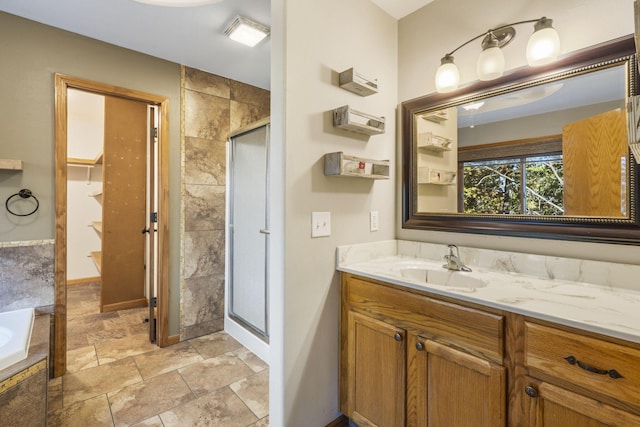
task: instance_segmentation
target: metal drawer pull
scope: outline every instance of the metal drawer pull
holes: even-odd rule
[[[585,370],[596,374],[607,375],[614,379],[625,378],[614,369],[606,370],[595,368],[577,360],[574,356],[570,355],[563,358],[571,365],[576,365]]]

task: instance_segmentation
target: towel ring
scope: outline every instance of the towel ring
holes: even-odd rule
[[[18,192],[8,197],[5,203],[5,206],[8,212],[13,215],[22,217],[31,215],[37,211],[39,207],[39,202],[35,195],[28,189],[22,189]],[[17,196],[23,199],[28,199],[30,198],[34,199],[36,204],[34,209],[30,213],[22,214],[16,213],[11,210],[9,206],[11,200]]]

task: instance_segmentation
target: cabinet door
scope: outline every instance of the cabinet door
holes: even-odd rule
[[[406,356],[405,339],[405,331],[378,320],[350,311],[348,315],[349,330],[348,339],[348,406],[347,415],[360,426],[397,427],[404,425],[405,365]]]
[[[640,426],[640,417],[602,403],[595,400],[544,382],[539,382],[529,379],[525,392],[528,396],[526,408],[528,421],[527,425],[538,427],[593,427],[616,426],[624,427],[631,426]]]
[[[505,369],[501,366],[486,360],[421,337],[410,336],[408,361],[407,416],[407,426],[452,427],[475,427],[482,426],[493,427],[504,426],[506,422],[506,394]]]

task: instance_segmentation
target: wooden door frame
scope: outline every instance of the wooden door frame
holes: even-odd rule
[[[67,89],[76,89],[108,96],[114,96],[159,106],[158,159],[158,222],[157,226],[158,252],[158,293],[157,297],[158,319],[157,323],[158,345],[164,347],[170,344],[168,332],[169,294],[169,165],[169,98],[56,73],[55,78],[55,254],[54,268],[55,296],[53,351],[53,373],[55,377],[63,375],[66,369],[67,301],[67,284],[66,280],[67,260]]]

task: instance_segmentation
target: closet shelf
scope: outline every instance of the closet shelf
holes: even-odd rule
[[[94,221],[92,222],[91,222],[90,226],[94,228],[97,232],[102,233],[102,221]]]
[[[90,193],[89,192],[89,197],[94,197],[101,196],[103,192],[102,188],[100,189],[98,189]]]
[[[97,164],[102,164],[103,159],[103,155],[101,152],[97,157],[93,159],[79,158],[68,157],[67,160],[67,164],[70,166],[93,166]]]
[[[93,251],[95,252],[90,252],[90,255],[98,270],[98,272],[101,272],[101,268],[102,262],[101,264],[102,256],[102,252],[100,251]]]
[[[22,170],[23,168],[23,163],[21,160],[7,159],[0,159],[0,170]]]
[[[324,159],[324,172],[326,176],[340,176],[370,179],[389,179],[390,171],[390,164],[389,160],[376,160],[347,155],[342,152],[326,153]]]

